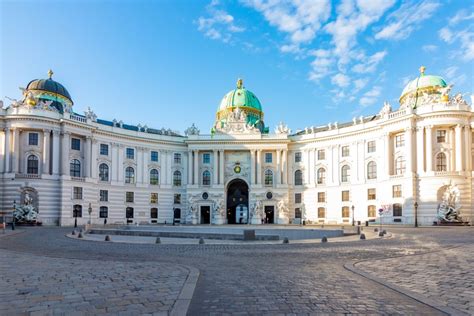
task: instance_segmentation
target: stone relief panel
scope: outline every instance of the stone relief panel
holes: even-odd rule
[[[231,152],[225,151],[225,173],[224,171],[225,178],[225,183],[230,179],[238,177],[243,179],[249,182],[250,180],[250,174],[251,170],[250,165],[250,152],[244,151],[237,151]]]

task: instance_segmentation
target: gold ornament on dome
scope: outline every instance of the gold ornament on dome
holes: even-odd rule
[[[242,89],[243,87],[243,79],[239,78],[237,81],[237,87],[238,89]]]

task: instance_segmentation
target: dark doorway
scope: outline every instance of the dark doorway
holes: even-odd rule
[[[181,215],[181,209],[179,208],[175,208],[174,210],[174,214],[173,219],[174,223],[180,223]]]
[[[201,215],[200,219],[200,223],[203,224],[210,224],[210,206],[201,206],[200,209],[200,215]]]
[[[265,223],[272,224],[274,223],[274,206],[265,206],[264,211],[265,209]]]
[[[240,179],[234,179],[229,183],[227,191],[227,224],[246,224],[248,221],[248,186],[246,182]]]

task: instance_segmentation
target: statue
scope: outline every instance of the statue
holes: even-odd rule
[[[457,185],[450,184],[446,186],[445,192],[443,194],[442,201],[439,205],[438,210],[438,219],[442,222],[447,222],[451,223],[458,222],[463,222],[463,221],[459,213],[461,208],[460,201],[460,191]]]
[[[225,214],[224,203],[223,199],[218,199],[214,204],[214,214],[217,218],[217,216],[224,217]]]
[[[15,222],[19,223],[36,224],[37,224],[38,213],[33,204],[34,204],[33,198],[27,190],[24,195],[23,204],[19,206],[16,206],[13,215]]]
[[[92,111],[90,107],[88,107],[86,111],[84,113],[87,119],[89,119],[95,122],[96,120],[97,122],[97,115]]]
[[[387,115],[392,112],[392,108],[389,102],[385,101],[383,106],[380,112],[378,113],[382,116]]]
[[[194,123],[193,123],[191,127],[189,127],[185,130],[185,134],[186,136],[193,135],[198,135],[200,134],[200,130],[196,127]]]
[[[291,131],[288,127],[287,125],[280,121],[280,123],[276,126],[275,131],[276,134],[289,134]]]
[[[281,199],[277,204],[277,206],[279,217],[288,217],[288,214],[289,210],[285,200],[283,199]]]

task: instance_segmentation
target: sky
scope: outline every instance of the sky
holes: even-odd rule
[[[398,109],[398,99],[404,86],[419,75],[419,66],[427,66],[426,74],[440,75],[454,85],[453,92],[465,93],[468,102],[474,90],[474,5],[468,0],[415,0],[411,1],[383,0],[243,0],[237,1],[211,0],[119,0],[115,1],[69,0],[40,1],[0,0],[0,99],[9,104],[8,98],[21,99],[20,87],[25,87],[31,79],[47,78],[48,69],[54,70],[53,79],[63,84],[68,90],[74,102],[74,111],[82,114],[89,106],[100,118],[175,130],[181,133],[194,122],[204,135],[208,133],[215,119],[215,112],[223,96],[234,87],[238,78],[243,78],[245,87],[256,95],[262,103],[266,123],[272,131],[281,120],[294,131],[331,122],[347,122],[356,117],[378,113],[385,100]]]

